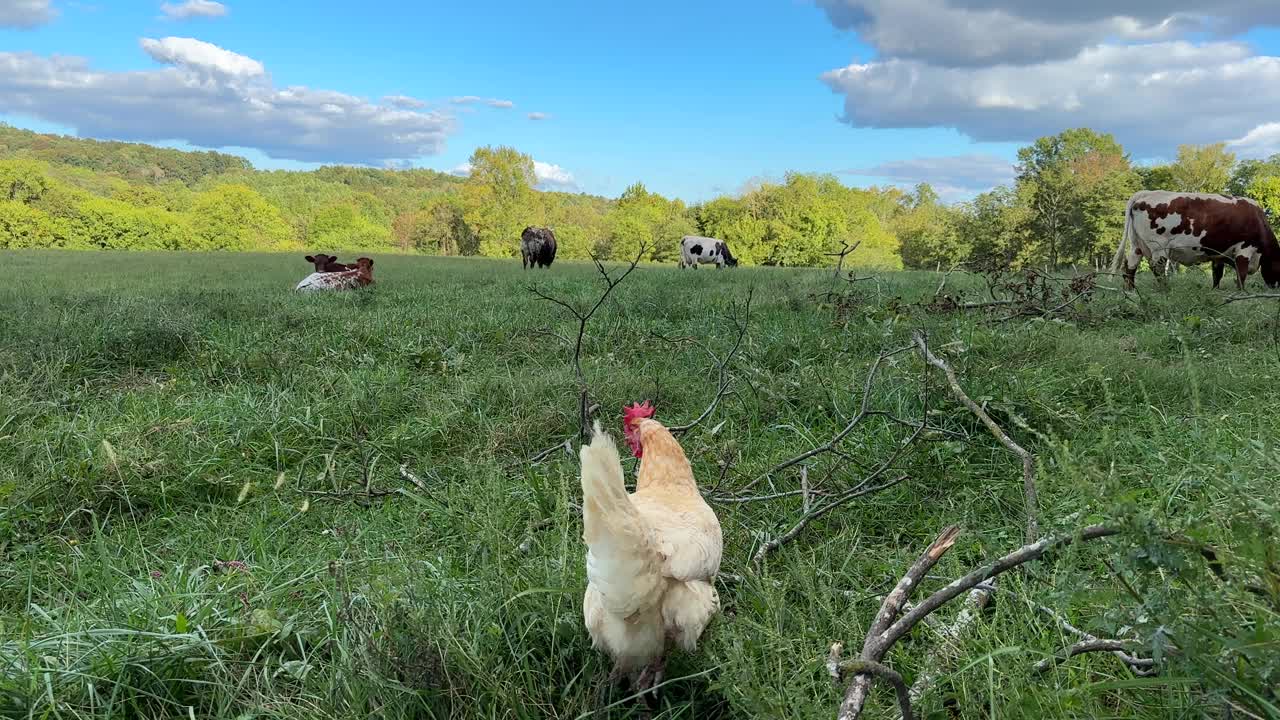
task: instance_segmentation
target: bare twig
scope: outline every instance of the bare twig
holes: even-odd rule
[[[573,364],[576,379],[579,389],[579,438],[585,442],[590,431],[591,409],[589,390],[582,367],[582,351],[588,323],[618,285],[628,277],[636,268],[649,247],[647,243],[642,243],[635,257],[621,273],[615,276],[611,275],[597,257],[592,254],[592,259],[605,284],[605,289],[589,310],[583,310],[564,300],[546,294],[534,286],[528,290],[538,297],[568,310],[578,322],[578,329],[574,345]]]
[[[1023,467],[1024,493],[1026,520],[1026,538],[1029,543],[1038,536],[1038,509],[1035,460],[1033,455],[1018,444],[979,406],[973,401],[960,385],[955,372],[947,363],[933,354],[928,347],[926,339],[922,332],[918,331],[914,333],[915,344],[922,357],[931,365],[943,371],[953,394],[976,416],[1003,445],[1022,459]]]
[[[792,528],[782,535],[772,539],[761,546],[753,558],[753,564],[759,568],[767,554],[777,549],[797,536],[813,521],[842,505],[856,498],[876,493],[890,488],[906,480],[908,476],[903,475],[892,480],[875,486],[864,487],[865,482],[854,489],[835,496],[830,500],[805,514]]]
[[[747,491],[764,480],[781,472],[817,456],[833,452],[844,439],[861,423],[869,417],[878,416],[890,417],[888,413],[870,410],[871,394],[874,382],[882,364],[890,358],[911,350],[913,346],[908,346],[898,349],[881,353],[872,364],[865,381],[860,410],[856,416],[847,423],[845,427],[835,434],[830,441],[778,464],[773,467],[742,488],[741,492]]]
[[[409,470],[407,464],[401,464],[399,468],[399,473],[401,477],[415,486],[419,490],[426,492],[427,488],[424,482],[417,476]]]
[[[706,420],[714,411],[726,394],[730,386],[729,365],[737,354],[746,336],[750,321],[751,306],[754,295],[754,287],[749,287],[743,307],[742,316],[740,321],[736,309],[732,312],[730,317],[737,329],[737,334],[734,344],[722,360],[717,357],[707,349],[708,354],[717,362],[717,373],[718,377],[717,392],[709,405],[698,418],[686,424],[668,428],[671,433],[678,437],[682,435]]]
[[[934,300],[937,300],[941,294],[950,276],[958,269],[964,266],[965,262],[959,262],[955,264],[944,273],[933,296]]]
[[[1137,643],[1133,641],[1094,638],[1090,640],[1083,640],[1067,648],[1065,653],[1046,658],[1035,665],[1033,670],[1038,673],[1043,673],[1073,657],[1081,654],[1101,652],[1122,653],[1127,649],[1133,649]]]
[[[1225,305],[1237,302],[1264,299],[1280,299],[1280,293],[1261,293],[1259,294],[1252,294],[1238,295],[1230,296],[1220,304]]]
[[[1123,647],[1110,651],[1131,669],[1135,675],[1142,677],[1154,676],[1156,673],[1154,669],[1155,663],[1153,659],[1137,657],[1126,652]],[[1056,611],[1046,606],[1038,605],[1039,610],[1055,620],[1065,630],[1080,637],[1084,642],[1098,642],[1099,638],[1072,625],[1066,618]]]

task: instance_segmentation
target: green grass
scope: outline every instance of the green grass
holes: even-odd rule
[[[599,691],[609,664],[591,648],[579,614],[584,578],[576,460],[559,452],[537,466],[524,460],[576,431],[576,388],[563,336],[576,330],[562,310],[533,298],[526,285],[585,303],[600,291],[593,267],[568,263],[526,274],[513,262],[403,257],[378,259],[375,287],[358,293],[299,297],[290,288],[307,270],[300,256],[32,253],[0,253],[0,543],[0,717],[202,717],[573,718],[625,697]],[[714,362],[698,347],[655,339],[693,337],[722,354],[736,338],[726,312],[756,288],[748,338],[732,366],[734,389],[709,420],[682,439],[702,484],[714,485],[727,459],[726,491],[832,436],[856,409],[870,361],[923,328],[973,396],[1039,457],[1041,524],[1046,534],[1105,519],[1135,532],[1070,550],[1004,579],[991,611],[973,629],[941,688],[924,699],[918,714],[947,718],[946,699],[966,718],[1219,717],[1227,697],[1261,717],[1280,717],[1280,584],[1275,537],[1280,520],[1280,320],[1275,303],[1223,305],[1202,274],[1181,275],[1167,294],[1142,284],[1142,303],[1108,290],[1067,319],[1006,321],[921,310],[939,281],[933,273],[893,273],[856,285],[857,298],[837,309],[812,298],[829,287],[829,272],[746,268],[722,272],[640,267],[592,320],[582,364],[603,417],[615,430],[623,403],[657,397],[660,419],[676,424],[698,416],[714,394]],[[924,591],[1022,544],[1021,468],[931,374],[929,418],[940,429],[897,463],[908,481],[821,518],[752,572],[751,555],[798,519],[800,499],[715,506],[725,530],[725,571],[744,579],[721,587],[725,608],[695,655],[674,657],[659,716],[674,718],[833,718],[840,696],[822,665],[832,641],[858,647],[882,596],[943,526],[958,522],[965,533],[928,579]],[[1153,646],[1170,636],[1182,652],[1163,656],[1160,678],[1136,680],[1110,655],[1081,656],[1040,677],[1030,666],[1073,641],[1033,606],[1048,604],[1100,637],[1133,631]],[[920,358],[906,353],[885,364],[871,405],[911,419],[923,414]],[[872,420],[842,446],[856,461],[872,465],[889,455],[908,430]],[[938,637],[922,626],[886,659],[911,682]],[[1174,531],[1215,545],[1231,577],[1218,582],[1197,555],[1160,540]],[[815,483],[856,480],[857,468],[828,457],[810,463]],[[367,500],[316,494],[359,490],[364,485],[390,493]],[[877,686],[871,716],[891,713],[892,694]],[[399,477],[402,462],[427,484],[423,493]],[[624,702],[603,714],[624,717],[640,709]],[[798,472],[775,477],[779,489],[796,487]]]

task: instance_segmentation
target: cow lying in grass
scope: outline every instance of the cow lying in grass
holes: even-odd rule
[[[335,291],[356,289],[367,286],[373,283],[372,273],[373,259],[362,257],[356,261],[355,269],[335,272],[315,272],[303,279],[296,287],[295,291]]]
[[[313,264],[315,268],[314,272],[319,273],[328,273],[339,272],[358,269],[355,264],[343,264],[337,262],[337,257],[323,254],[305,256],[306,261]]]

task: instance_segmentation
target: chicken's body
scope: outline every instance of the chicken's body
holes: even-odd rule
[[[594,646],[605,650],[615,662],[614,673],[628,675],[638,690],[645,690],[660,681],[669,640],[687,651],[693,651],[705,627],[720,607],[713,581],[722,559],[722,532],[717,518],[700,494],[682,448],[666,428],[652,419],[641,419],[636,426],[643,449],[635,493],[626,493],[622,468],[615,443],[597,427],[591,444],[581,449],[584,535],[587,546],[587,588],[584,600],[584,618]]]

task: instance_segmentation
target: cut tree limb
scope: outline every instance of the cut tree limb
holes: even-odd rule
[[[954,370],[943,360],[934,355],[929,348],[924,334],[918,330],[913,335],[917,349],[926,362],[943,371],[952,392],[988,429],[1004,446],[1021,458],[1023,467],[1024,496],[1026,519],[1026,542],[1033,542],[1038,535],[1038,496],[1034,455],[1019,445],[991,418],[989,414],[973,401],[961,386]]]
[[[1089,526],[1077,533],[1054,536],[1023,546],[991,563],[960,577],[934,593],[897,619],[893,620],[908,599],[912,590],[954,543],[959,531],[953,526],[946,529],[916,561],[885,600],[867,634],[859,659],[880,663],[896,642],[907,634],[927,616],[958,596],[1003,573],[1043,556],[1049,550],[1079,542],[1120,534],[1118,529],[1102,526]],[[872,672],[858,672],[850,683],[839,709],[838,720],[854,720],[860,718],[871,687]]]

